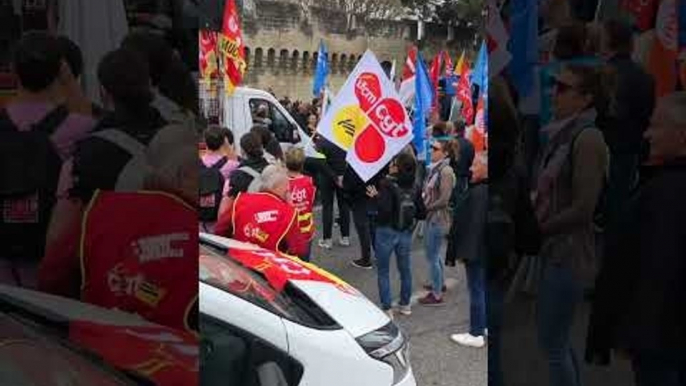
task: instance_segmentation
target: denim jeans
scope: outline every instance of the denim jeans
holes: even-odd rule
[[[440,225],[427,221],[425,226],[424,237],[426,252],[426,257],[429,264],[432,288],[432,292],[436,298],[442,298],[442,289],[444,282],[444,269],[443,262],[440,256],[440,252],[442,244],[445,239],[445,229]]]
[[[632,361],[633,368],[636,386],[686,386],[686,360],[679,361],[669,360],[651,355],[646,355],[638,354]]]
[[[503,386],[504,384],[501,360],[501,338],[501,329],[503,317],[504,290],[496,283],[489,283],[487,291],[487,323],[489,335],[488,338],[488,368],[487,372],[488,376],[488,386]]]
[[[395,252],[397,260],[397,265],[400,276],[401,285],[400,298],[400,305],[409,305],[412,291],[411,253],[412,239],[412,232],[409,231],[401,232],[385,226],[376,228],[376,234],[375,239],[376,243],[375,247],[377,262],[378,287],[382,309],[387,310],[391,308],[392,302],[392,298],[390,284],[390,263],[391,255]]]
[[[467,262],[465,265],[470,303],[470,334],[473,336],[483,336],[486,325],[485,285],[485,274],[483,265],[479,262]]]
[[[570,342],[570,335],[575,315],[576,308],[583,299],[583,287],[570,269],[549,264],[545,269],[539,290],[538,309],[538,330],[539,344],[547,358],[549,368],[550,386],[582,386],[581,375],[578,358]]]

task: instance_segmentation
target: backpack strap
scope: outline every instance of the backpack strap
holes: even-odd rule
[[[130,154],[135,157],[136,156],[145,155],[146,147],[137,140],[120,129],[107,129],[109,130],[100,131],[92,134],[92,136],[103,139],[116,145]]]
[[[246,166],[244,166],[237,169],[251,176],[255,179],[259,178],[261,174],[254,169],[250,167]]]
[[[227,157],[223,157],[213,165],[209,168],[219,170],[224,167],[227,163],[228,162],[228,158]]]
[[[48,135],[52,135],[56,130],[68,117],[71,114],[65,105],[60,105],[54,109],[47,114],[38,122],[32,125],[32,130],[44,133]]]
[[[48,113],[39,121],[31,125],[33,130],[47,134],[49,136],[53,134],[56,130],[68,117],[70,113],[66,106],[62,105],[59,105]],[[0,127],[3,127],[2,131],[18,131],[18,128],[10,116],[6,108],[0,109]]]

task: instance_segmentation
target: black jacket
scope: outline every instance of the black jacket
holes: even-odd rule
[[[247,192],[249,187],[252,182],[254,177],[240,170],[236,169],[231,174],[229,178],[230,180],[230,189],[227,195],[231,197],[235,197],[242,192]],[[241,161],[238,168],[246,166],[251,168],[260,173],[270,164],[262,157],[259,158],[250,158],[242,160]]]
[[[326,158],[326,170],[323,170],[323,175],[330,178],[344,175],[346,173],[347,165],[346,159],[347,153],[334,144],[323,137],[319,137],[317,141],[317,148]]]
[[[656,168],[649,179],[644,182],[622,212],[624,217],[620,223],[623,229],[617,235],[606,240],[606,253],[596,284],[596,290],[589,327],[585,360],[606,365],[610,360],[610,350],[619,348],[633,353],[657,354],[666,359],[686,360],[686,229],[683,224],[686,213],[686,161],[678,165]]]
[[[379,179],[376,187],[379,195],[371,201],[375,206],[377,210],[376,222],[377,226],[386,227],[395,227],[398,223],[400,211],[401,193],[401,189],[404,191],[412,191],[414,198],[414,203],[417,210],[417,220],[424,219],[426,210],[422,195],[421,187],[415,183],[415,176],[401,176],[389,176]]]

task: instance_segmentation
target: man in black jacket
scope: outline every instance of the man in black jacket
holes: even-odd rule
[[[331,142],[321,136],[317,143],[317,148],[326,158],[325,164],[321,165],[321,174],[319,190],[321,191],[323,224],[323,237],[319,243],[320,248],[330,249],[332,245],[333,211],[334,196],[338,204],[340,220],[340,229],[341,235],[340,244],[344,246],[349,246],[350,220],[350,208],[347,201],[343,197],[342,191],[343,183],[343,176],[346,172],[347,167],[346,156],[346,152]]]
[[[596,293],[589,325],[586,354],[586,361],[607,366],[613,350],[631,358],[637,386],[682,386],[686,380],[686,305],[684,296],[686,290],[686,231],[682,223],[686,217],[686,205],[684,199],[686,195],[686,93],[680,92],[667,96],[659,102],[646,136],[650,145],[649,161],[650,177],[643,181],[636,194],[624,208],[620,230],[607,240],[607,254],[596,283]]]

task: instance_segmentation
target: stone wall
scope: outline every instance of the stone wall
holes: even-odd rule
[[[311,91],[319,43],[322,39],[328,47],[330,68],[329,83],[337,91],[343,84],[360,57],[367,49],[371,49],[381,61],[396,61],[397,75],[401,74],[409,45],[416,41],[416,22],[374,20],[366,21],[350,20],[347,16],[324,9],[311,8],[309,17],[305,17],[298,5],[284,1],[273,1],[257,0],[255,12],[244,15],[243,24],[248,60],[248,67],[244,85],[264,89],[272,88],[279,98],[287,95],[293,99],[310,100],[313,96]],[[463,48],[474,54],[474,38],[472,30],[456,30],[452,41],[447,42],[448,30],[445,26],[427,25],[425,31],[428,40],[422,41],[424,56],[430,58],[441,49],[447,49],[453,58],[457,57]]]

